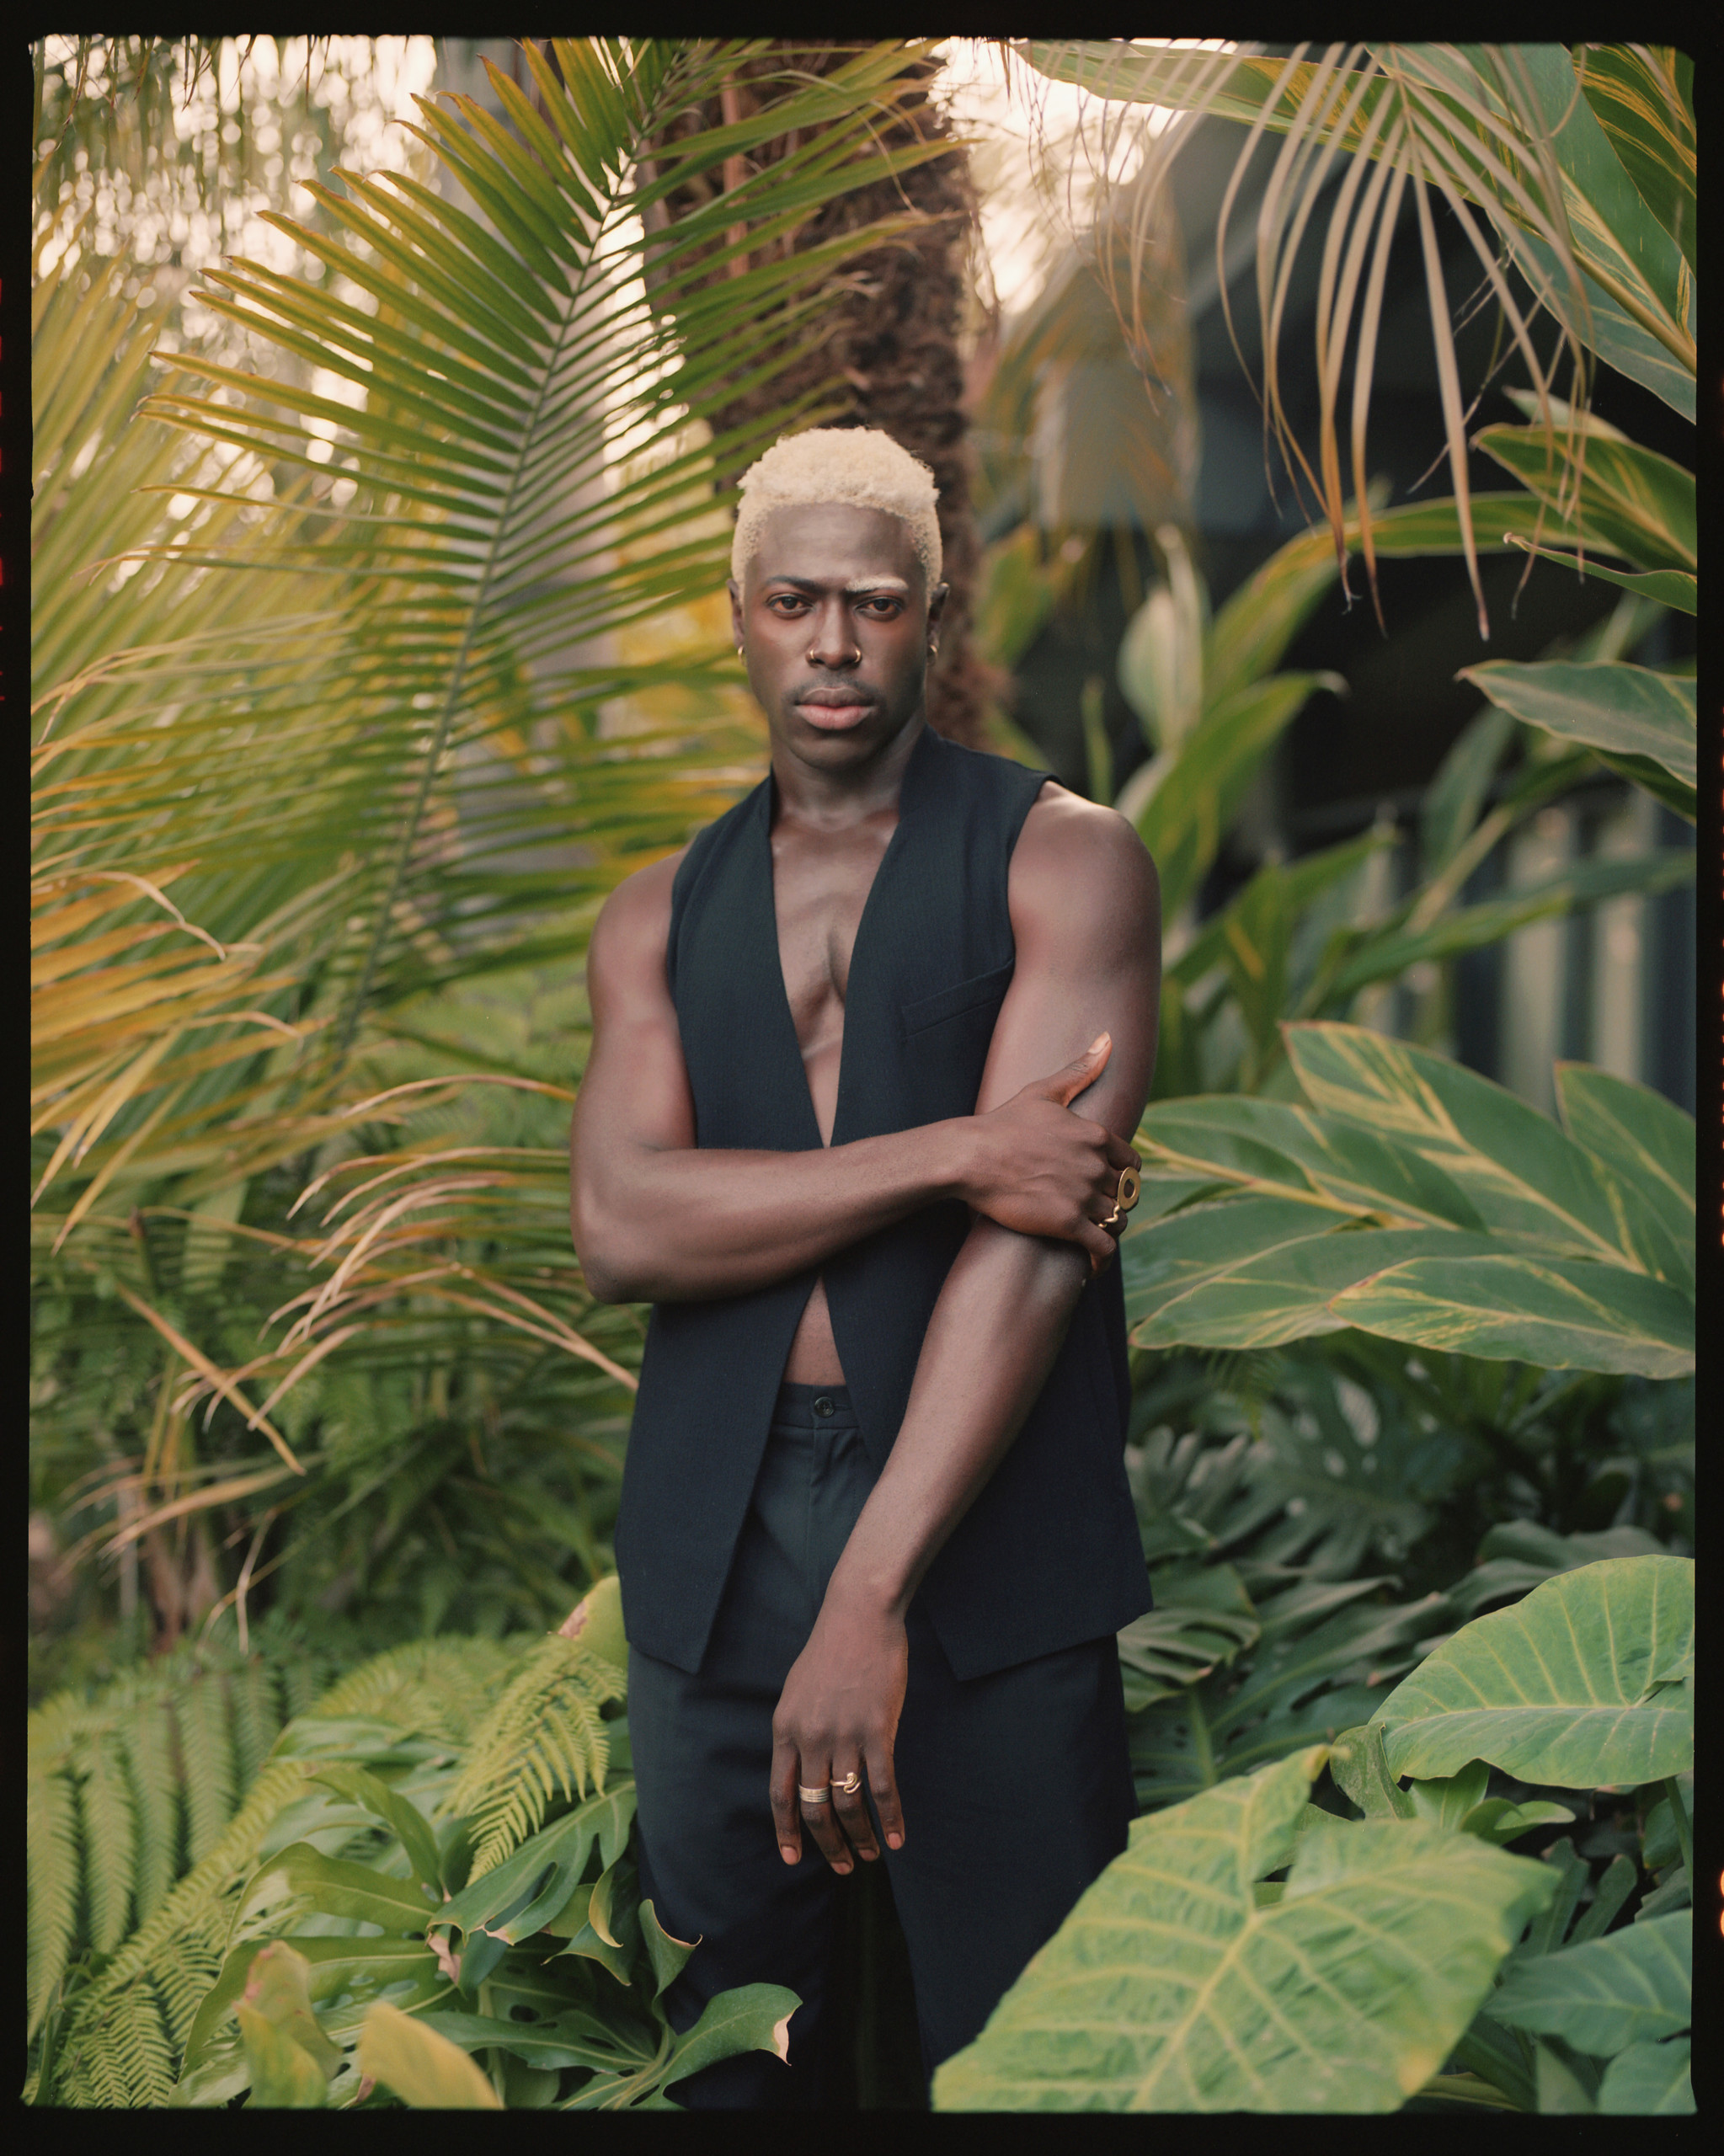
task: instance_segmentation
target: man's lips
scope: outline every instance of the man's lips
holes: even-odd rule
[[[809,723],[826,730],[835,730],[856,724],[873,706],[873,701],[851,689],[814,687],[799,693],[793,700],[796,707]]]

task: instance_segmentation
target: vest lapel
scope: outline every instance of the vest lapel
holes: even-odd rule
[[[823,1145],[784,981],[774,899],[771,833],[776,787],[770,773],[756,793],[748,843],[742,848],[737,946],[719,977],[731,1004],[731,1023],[742,1030],[735,1040],[761,1090],[759,1117],[749,1118],[766,1134],[756,1142],[769,1150],[816,1150]]]
[[[871,1081],[870,1065],[878,1053],[870,1037],[874,1027],[895,1024],[895,1006],[890,993],[891,957],[905,930],[905,905],[914,910],[918,884],[917,860],[926,809],[937,793],[942,743],[926,724],[906,764],[900,787],[898,823],[877,868],[852,947],[846,995],[846,1022],[832,1139],[835,1145],[867,1134],[866,1105]]]

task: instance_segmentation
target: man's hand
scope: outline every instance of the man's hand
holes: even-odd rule
[[[775,1716],[770,1798],[781,1854],[788,1864],[800,1861],[803,1825],[835,1873],[849,1873],[856,1855],[872,1861],[881,1853],[866,1801],[872,1791],[889,1847],[902,1846],[904,1828],[893,1766],[894,1745],[908,1681],[908,1646],[904,1618],[876,1603],[848,1598],[830,1588],[812,1634],[787,1678]],[[832,1789],[830,1802],[804,1806],[798,1798],[798,1785]],[[847,1795],[841,1785],[853,1774],[857,1785]]]
[[[1072,1112],[1068,1104],[1097,1081],[1112,1054],[1112,1038],[1104,1033],[1079,1057],[1049,1076],[1031,1082],[994,1110],[969,1119],[977,1150],[963,1196],[977,1212],[1022,1235],[1081,1242],[1089,1254],[1092,1274],[1099,1273],[1116,1252],[1116,1239],[1097,1224],[1113,1211],[1122,1169],[1142,1165],[1135,1150],[1108,1129]]]

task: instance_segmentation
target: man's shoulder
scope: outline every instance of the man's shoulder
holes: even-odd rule
[[[1020,938],[1044,928],[1092,933],[1108,926],[1136,933],[1150,931],[1159,924],[1159,883],[1154,862],[1134,825],[1112,808],[1082,798],[1050,780],[1028,814],[1012,859],[1009,896],[1014,930]]]
[[[1085,799],[1050,778],[1044,782],[1026,819],[1013,862],[1033,872],[1059,874],[1105,873],[1150,862],[1149,854],[1133,824],[1110,806]]]
[[[592,929],[591,959],[601,964],[608,958],[623,958],[652,947],[662,955],[670,927],[675,880],[689,849],[686,846],[636,871],[622,880],[606,898]]]

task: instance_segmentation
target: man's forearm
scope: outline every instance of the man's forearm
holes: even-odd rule
[[[788,1152],[637,1147],[575,1202],[574,1240],[591,1288],[606,1300],[693,1300],[746,1293],[787,1278],[938,1199],[962,1195],[966,1185],[970,1118],[955,1118],[840,1146]]]
[[[857,1523],[828,1588],[828,1601],[850,1598],[901,1616],[929,1566],[1018,1434],[1059,1353],[1089,1271],[1086,1253],[1077,1246],[1020,1235],[984,1219],[975,1223],[946,1281],[928,1326],[905,1416],[886,1466]]]

